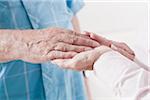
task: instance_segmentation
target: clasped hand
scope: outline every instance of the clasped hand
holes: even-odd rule
[[[85,33],[86,37],[87,36],[93,40],[97,41],[97,42],[101,45],[90,50],[79,53],[78,53],[73,57],[69,59],[56,59],[51,62],[54,63],[58,65],[63,68],[75,70],[81,71],[86,70],[92,70],[93,68],[93,66],[95,62],[101,55],[105,53],[113,50],[118,52],[120,53],[131,60],[133,60],[135,56],[134,52],[129,48],[129,46],[124,43],[120,42],[116,42],[111,40],[108,40],[98,35],[92,33],[86,32]]]

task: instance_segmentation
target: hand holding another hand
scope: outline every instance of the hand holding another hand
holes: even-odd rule
[[[109,47],[113,50],[118,52],[131,60],[133,60],[135,56],[134,52],[127,44],[122,42],[118,42],[106,39],[107,38],[102,37],[99,35],[94,34],[94,33],[87,32],[83,33],[87,36],[88,36],[92,39],[100,43],[100,45],[104,45]]]
[[[16,50],[16,53],[20,55],[19,59],[29,62],[34,63],[40,63],[50,61],[56,59],[68,59],[74,57],[77,53],[92,49],[99,46],[99,43],[96,41],[89,38],[89,37],[79,33],[75,32],[71,30],[64,29],[58,28],[49,28],[47,29],[37,30],[33,30],[19,31],[23,33],[21,33],[17,34],[17,41],[15,41],[15,48],[12,50]]]
[[[63,68],[77,70],[81,71],[84,70],[91,70],[93,67],[93,65],[98,58],[103,54],[109,51],[113,50],[117,51],[126,57],[132,60],[134,59],[135,55],[133,51],[124,43],[117,42],[106,39],[98,35],[92,33],[86,32],[85,35],[94,40],[100,43],[101,46],[95,48],[91,50],[79,53],[76,55],[71,59],[58,59],[51,61],[54,63],[62,67]]]
[[[100,46],[98,47],[97,47],[92,50],[87,51],[83,52],[80,53],[76,55],[71,59],[57,59],[52,61],[52,63],[54,63],[58,65],[63,68],[75,70],[81,71],[86,70],[91,70],[93,69],[93,65],[96,60],[103,54],[109,51],[111,51],[111,49],[109,47],[105,46]]]

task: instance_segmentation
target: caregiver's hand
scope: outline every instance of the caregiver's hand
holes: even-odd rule
[[[103,54],[109,51],[111,51],[111,49],[109,47],[105,46],[101,46],[96,48],[95,48],[92,50],[87,51],[83,52],[80,53],[75,56],[71,59],[57,59],[52,61],[52,63],[54,63],[58,65],[63,68],[76,70],[80,71],[85,70],[91,70],[93,69],[93,65],[96,60]]]
[[[118,42],[106,39],[106,38],[100,36],[93,33],[87,32],[83,33],[87,36],[88,36],[92,39],[97,41],[102,45],[103,45],[107,46],[116,51],[117,51],[126,57],[132,60],[135,58],[135,55],[133,50],[131,49],[130,48],[128,45],[122,42]]]
[[[20,59],[29,62],[35,63],[39,63],[52,60],[55,59],[65,59],[70,58],[76,55],[76,53],[88,50],[95,47],[99,46],[99,43],[95,41],[84,35],[79,34],[73,31],[64,29],[56,28],[48,28],[50,29],[34,30],[0,30],[0,43],[4,41],[6,45],[2,44],[0,45],[4,45],[0,47],[7,47],[3,49],[8,52],[5,52],[1,51],[0,54],[2,53],[6,56],[0,57],[0,59],[7,58],[7,56],[13,56],[11,57],[14,61],[14,59]]]

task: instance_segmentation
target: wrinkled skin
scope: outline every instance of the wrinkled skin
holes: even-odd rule
[[[124,43],[116,42],[108,40],[102,37],[92,33],[87,32],[84,34],[94,40],[98,41],[101,45],[102,46],[100,46],[88,51],[82,52],[78,54],[71,59],[61,59],[53,60],[52,62],[62,67],[63,68],[76,70],[80,71],[87,70],[92,70],[93,68],[93,66],[96,60],[103,54],[109,51],[113,50],[117,51],[128,58],[132,60],[134,59],[134,55],[135,56],[133,51]]]
[[[93,65],[96,60],[103,54],[109,51],[111,51],[111,49],[109,47],[105,46],[102,46],[95,48],[92,50],[87,51],[83,52],[80,53],[75,56],[71,59],[61,59],[53,60],[52,63],[54,63],[58,65],[63,68],[75,70],[79,71],[86,70],[92,70]]]
[[[96,47],[100,45],[97,41],[91,39],[87,36],[84,35],[70,30],[57,28],[52,28],[52,29],[34,30],[30,30],[22,31],[18,32],[17,36],[15,36],[19,39],[15,40],[13,49],[10,50],[17,50],[13,52],[17,52],[16,53],[20,52],[19,57],[19,59],[21,59],[28,62],[35,63],[39,63],[49,61],[56,59],[66,59],[71,58],[76,55],[76,54],[84,51],[89,50]]]

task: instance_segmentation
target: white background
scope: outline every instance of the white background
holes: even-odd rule
[[[103,0],[95,1],[91,2],[91,0],[87,0],[88,2],[85,1],[85,5],[83,9],[79,12],[78,17],[79,15],[80,24],[82,31],[86,30],[89,31],[94,32],[98,34],[106,36],[108,38],[118,41],[123,41],[127,43],[133,49],[138,52],[137,57],[138,55],[140,60],[147,64],[148,64],[148,52],[150,52],[148,49],[148,4],[147,2],[135,2],[137,0],[132,0],[133,2],[123,2],[123,0],[119,0],[122,2],[99,2]],[[141,1],[143,0],[138,0]],[[136,50],[135,48],[136,46]]]
[[[148,39],[150,33],[148,31],[149,26],[148,25],[148,3],[144,1],[148,1],[146,0],[116,0],[115,1],[115,2],[110,2],[115,0],[87,0],[86,0],[84,8],[80,11],[78,15],[80,21],[80,25],[83,32],[85,30],[89,31],[94,32],[98,34],[102,35],[108,38],[118,41],[123,41],[127,43],[133,50],[135,50],[136,55],[140,61],[141,61],[146,64],[149,65],[148,62],[148,55],[150,52],[149,46]],[[103,90],[102,89],[101,93],[97,92],[97,86],[93,78],[95,78],[91,76],[90,81],[89,83],[92,94],[92,96],[97,97],[101,94],[103,94]],[[117,1],[119,1],[121,2],[116,2]],[[102,1],[104,2],[99,2]],[[129,1],[131,2],[126,2]],[[139,2],[134,2],[137,1]],[[140,2],[143,1],[145,2]],[[96,99],[91,99],[94,100]]]

